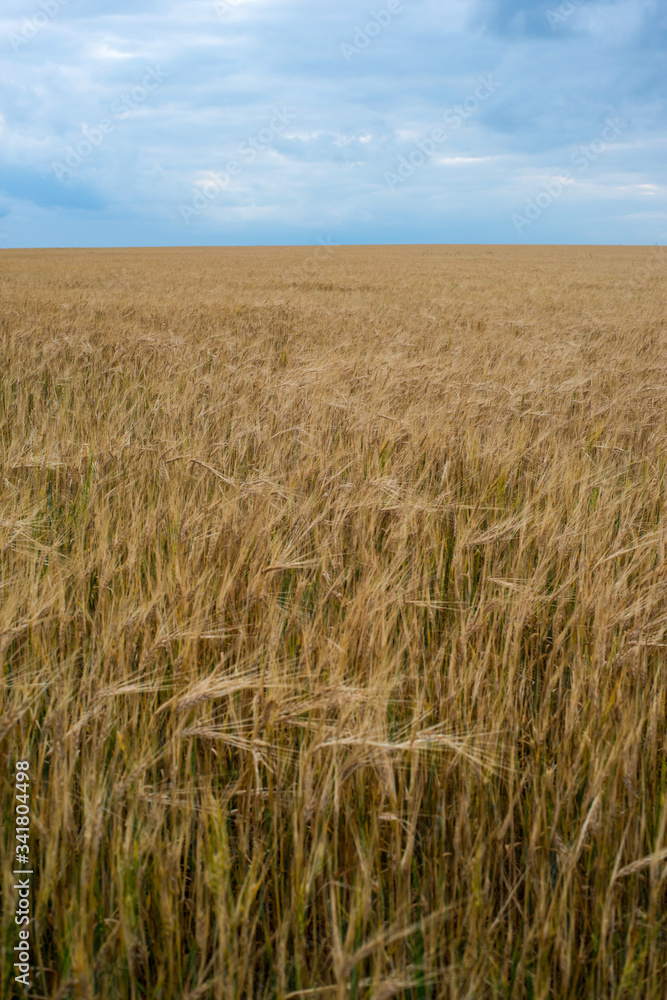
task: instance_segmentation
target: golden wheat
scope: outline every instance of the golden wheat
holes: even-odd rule
[[[13,763],[31,763],[34,996],[92,998],[527,998],[664,998],[667,988],[667,596],[665,499],[667,364],[665,257],[647,248],[430,247],[0,252],[1,393],[0,612],[4,833],[2,995],[14,996]]]

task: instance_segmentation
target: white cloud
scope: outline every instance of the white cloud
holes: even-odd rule
[[[488,162],[498,158],[493,156],[471,157],[460,156],[450,157],[441,156],[439,157],[434,157],[434,161],[442,165],[449,166],[458,166],[476,163]]]
[[[667,95],[660,47],[639,31],[647,6],[641,2],[581,3],[577,31],[516,31],[511,40],[470,21],[475,4],[466,0],[403,0],[404,11],[347,66],[339,47],[385,0],[363,7],[353,0],[240,0],[222,20],[212,0],[88,0],[69,4],[17,52],[5,43],[0,91],[0,182],[11,210],[1,226],[17,244],[114,239],[126,244],[163,237],[171,245],[184,238],[177,207],[195,185],[225,167],[241,145],[267,125],[275,107],[294,107],[296,117],[226,190],[199,228],[223,240],[289,242],[328,227],[335,242],[419,242],[443,237],[501,242],[514,236],[504,228],[508,213],[546,179],[568,169],[571,150],[590,143],[611,113],[628,118],[628,131],[575,182],[577,213],[561,215],[570,242],[590,240],[596,203],[608,195],[622,202],[622,218],[636,220],[613,237],[653,242],[658,226],[655,214],[640,212],[646,204],[661,205],[666,186],[664,106]],[[82,121],[95,126],[121,97],[140,85],[147,66],[161,64],[169,77],[120,121],[113,135],[85,159],[77,178],[75,207],[53,203],[51,164],[79,135]],[[390,199],[383,175],[443,121],[444,111],[468,99],[483,74],[490,74],[502,84],[439,148],[432,161],[441,170],[421,169]],[[493,0],[493,10],[529,10],[525,1]],[[567,202],[564,197],[545,222],[545,233]],[[5,38],[18,20],[0,22]],[[582,34],[588,18],[596,44]],[[20,12],[28,16],[32,8],[27,0]]]

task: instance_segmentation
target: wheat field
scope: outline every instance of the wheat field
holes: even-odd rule
[[[30,761],[33,997],[139,1000],[269,998],[464,1000],[574,998],[663,999],[667,994],[667,533],[665,472],[667,460],[667,252],[656,247],[413,247],[0,251],[0,555],[1,743],[3,754],[2,997],[26,996],[15,982],[13,770],[16,759]]]

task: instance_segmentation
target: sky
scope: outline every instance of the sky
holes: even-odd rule
[[[0,247],[415,244],[664,244],[667,233],[667,2],[660,0],[245,0],[3,0],[0,17]]]

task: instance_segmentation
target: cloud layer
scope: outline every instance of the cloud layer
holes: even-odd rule
[[[667,42],[667,14],[661,0],[380,0],[376,4],[335,0],[85,0],[4,0],[0,34],[0,247],[424,242],[665,243],[667,204],[664,50]]]

